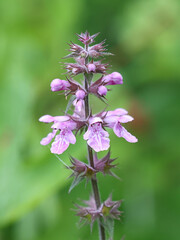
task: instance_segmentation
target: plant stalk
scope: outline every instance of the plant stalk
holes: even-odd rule
[[[100,195],[99,191],[98,184],[96,176],[95,175],[92,179],[91,177],[91,183],[93,191],[94,197],[96,204],[97,209],[99,208],[101,204]],[[105,230],[101,222],[102,221],[100,217],[98,221],[99,231],[99,236],[100,240],[105,240],[106,238],[105,234]],[[92,168],[94,168],[93,151],[91,147],[87,144],[88,158],[89,163]],[[86,118],[88,118],[90,113],[89,100],[88,94],[87,95],[85,98],[85,114]],[[88,91],[88,80],[85,74],[85,88],[88,93]]]

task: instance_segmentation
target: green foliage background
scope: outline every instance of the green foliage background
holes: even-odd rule
[[[82,183],[69,194],[67,193],[71,180],[67,178],[69,173],[54,155],[50,154],[49,148],[43,147],[38,142],[48,133],[49,127],[39,123],[38,118],[45,114],[58,115],[65,109],[66,101],[64,97],[50,91],[49,84],[53,78],[62,78],[63,71],[59,63],[67,53],[67,44],[70,40],[77,41],[75,34],[88,30],[92,34],[100,32],[97,42],[106,38],[109,45],[109,50],[116,55],[107,59],[113,65],[112,70],[121,72],[124,78],[124,85],[113,88],[108,97],[111,109],[118,107],[127,108],[136,121],[126,127],[139,138],[138,144],[131,144],[119,139],[111,132],[111,149],[113,157],[118,157],[119,168],[114,172],[121,177],[123,181],[118,181],[110,177],[99,176],[102,199],[106,199],[111,191],[114,200],[125,199],[121,207],[124,212],[121,223],[115,222],[115,240],[120,240],[124,233],[127,240],[170,240],[179,240],[180,233],[179,222],[180,210],[179,159],[180,153],[178,132],[180,116],[179,112],[180,44],[180,20],[179,16],[180,4],[178,0],[128,0],[124,1],[120,0],[55,0],[51,1],[45,0],[0,0],[0,7],[0,138],[0,240],[64,240],[75,239],[80,240],[97,239],[97,226],[95,225],[91,235],[89,225],[79,229],[76,225],[78,219],[71,210],[74,202],[80,202],[79,199],[88,199],[89,185]],[[80,135],[76,144],[60,157],[69,164],[69,154],[86,162],[86,147]],[[92,99],[92,104],[96,112],[102,108],[102,104],[97,100]]]

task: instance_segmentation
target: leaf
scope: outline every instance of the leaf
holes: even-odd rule
[[[71,107],[73,103],[73,102],[76,98],[75,95],[72,95],[71,98],[70,98],[65,111],[65,114],[67,114],[67,113]]]
[[[78,185],[83,179],[82,174],[83,176],[83,173],[81,174],[74,178],[74,179],[69,189],[68,193],[70,193],[74,187]]]
[[[104,223],[105,228],[107,231],[110,237],[110,239],[113,239],[114,231],[114,219],[110,218],[107,218]]]

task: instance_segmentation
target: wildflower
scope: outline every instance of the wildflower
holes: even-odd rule
[[[109,143],[110,141],[108,137],[109,137],[108,131],[107,133],[102,127],[102,119],[96,117],[94,118],[90,118],[89,120],[89,124],[88,129],[84,135],[84,139],[87,140],[87,144],[97,152],[107,150],[109,147]]]
[[[102,85],[98,87],[97,92],[100,96],[105,96],[107,93],[107,88],[104,86]]]
[[[78,90],[75,95],[76,95],[77,100],[79,100],[82,99],[80,100],[84,99],[86,94],[84,90]]]
[[[113,73],[107,75],[102,78],[102,82],[103,82],[107,85],[112,85],[123,84],[123,78],[121,74],[117,72],[113,72]]]
[[[54,91],[68,90],[70,86],[70,83],[67,81],[66,80],[54,79],[51,83],[51,90]]]
[[[43,138],[40,143],[43,145],[46,145],[50,143],[55,136],[55,141],[52,143],[51,150],[52,153],[62,154],[68,147],[70,143],[75,145],[76,139],[72,131],[76,129],[76,123],[73,121],[67,116],[59,116],[53,117],[49,115],[45,115],[40,118],[39,121],[48,123],[53,122],[53,124],[51,128],[53,129],[53,132],[48,134],[47,137]],[[58,131],[59,130],[60,132],[57,136],[56,134]]]
[[[96,65],[93,63],[89,63],[87,66],[89,72],[95,72],[96,68]]]
[[[103,120],[106,126],[113,129],[114,133],[119,137],[123,137],[126,141],[133,143],[137,142],[138,141],[136,137],[130,134],[121,124],[121,123],[125,123],[129,122],[133,120],[133,117],[132,117],[126,114],[129,113],[124,109],[122,109],[120,108],[113,111],[108,111],[110,112],[105,113],[105,116]]]

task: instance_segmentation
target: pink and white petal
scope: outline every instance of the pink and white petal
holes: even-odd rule
[[[124,115],[128,113],[127,110],[126,110],[122,108],[117,108],[119,109],[115,109],[114,111],[108,111],[106,116],[119,116]]]
[[[54,117],[53,117],[49,115],[45,115],[41,117],[40,116],[39,121],[42,122],[49,123],[54,121]]]
[[[76,143],[76,138],[72,132],[72,131],[68,129],[64,129],[61,131],[62,135],[63,133],[65,138],[69,143],[74,144]]]
[[[91,125],[97,123],[102,123],[103,122],[101,118],[99,117],[92,117],[90,118],[89,119],[89,124]]]
[[[50,149],[52,153],[57,154],[61,154],[69,147],[69,143],[64,136],[60,133],[60,134],[56,136],[55,141],[52,143],[51,148],[52,149]]]
[[[126,141],[133,143],[137,142],[138,140],[135,136],[131,135],[124,127],[122,127],[120,123],[117,123],[115,124],[113,129],[115,134],[119,137],[123,137]]]
[[[83,136],[84,140],[88,140],[89,139],[91,135],[92,128],[93,127],[89,126],[87,131],[85,132]]]
[[[105,137],[109,137],[109,133],[106,131],[101,127],[101,128],[100,132],[101,130],[101,135]]]
[[[58,130],[53,130],[53,132],[48,134],[46,137],[41,140],[40,144],[42,145],[46,145],[50,143],[54,137],[57,131]]]
[[[108,116],[104,118],[104,122],[108,124],[111,124],[117,122],[119,118],[118,116],[115,116],[111,115],[113,116]]]
[[[87,142],[90,147],[94,149],[94,151],[98,152],[101,151],[107,150],[110,146],[110,142],[109,138],[101,137],[101,136],[97,134],[98,135],[94,135],[94,137],[90,138]]]
[[[125,115],[118,117],[118,121],[122,123],[126,123],[134,120],[134,118],[129,115]]]
[[[54,123],[51,127],[51,128],[58,129],[62,129],[69,128],[70,130],[74,130],[76,127],[77,126],[75,122],[70,120],[68,121],[62,122],[58,122],[58,121]]]
[[[62,122],[67,121],[70,119],[69,116],[55,116],[54,119],[56,121]]]

